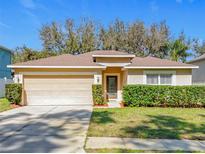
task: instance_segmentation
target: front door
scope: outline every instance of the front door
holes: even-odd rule
[[[117,97],[117,76],[107,76],[107,91],[108,99],[116,99]]]

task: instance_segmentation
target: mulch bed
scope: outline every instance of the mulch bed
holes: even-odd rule
[[[11,103],[11,107],[12,109],[22,107],[22,105],[12,104]]]
[[[94,104],[94,107],[108,107],[108,104]]]

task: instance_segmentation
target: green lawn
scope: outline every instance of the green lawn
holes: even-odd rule
[[[87,153],[142,153],[146,151],[140,150],[136,150],[122,149],[85,149]]]
[[[201,139],[205,140],[205,109],[203,108],[154,108],[150,108],[140,107],[138,108],[132,108],[110,109],[94,109],[91,120],[90,126],[88,132],[88,136],[93,136],[100,137],[98,136],[128,137],[145,138],[149,138],[158,139],[156,138],[165,139]]]
[[[84,150],[88,153],[200,153],[200,152],[201,151],[180,151],[182,150],[174,151],[150,151],[138,150],[122,149],[86,149]],[[205,152],[201,152],[202,153],[203,153]]]
[[[3,111],[11,109],[11,106],[9,102],[6,98],[0,98],[0,112],[4,112]]]

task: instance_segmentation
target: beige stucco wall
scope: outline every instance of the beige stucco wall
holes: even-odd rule
[[[119,58],[114,57],[110,58],[111,57],[97,57],[96,60],[96,62],[101,63],[130,63],[130,58],[124,57],[121,58],[117,57]]]
[[[205,84],[205,60],[201,60],[201,61],[192,62],[193,65],[199,66],[199,68],[197,69],[193,69],[192,74],[192,80],[193,84]]]
[[[192,70],[190,69],[179,69],[181,70],[176,70],[176,85],[191,85],[192,83]]]
[[[192,83],[192,70],[190,69],[182,69],[172,70],[174,69],[166,70],[155,70],[151,69],[153,70],[145,70],[148,71],[172,71],[176,72],[176,85],[191,85]],[[132,69],[128,70],[127,80],[127,84],[143,84],[144,80],[143,77],[144,79],[144,70],[142,69]]]
[[[128,70],[127,80],[127,84],[143,84],[143,70],[141,69],[130,69],[132,70]]]

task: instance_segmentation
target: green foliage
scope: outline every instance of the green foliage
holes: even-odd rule
[[[128,85],[123,88],[123,98],[125,105],[130,106],[155,106],[174,107],[205,107],[205,86],[165,86],[145,85]]]
[[[187,51],[189,48],[187,45],[180,40],[176,40],[172,43],[171,44],[171,48],[170,46],[171,52],[171,60],[176,61],[178,61],[185,62],[187,57],[191,55],[187,53]]]
[[[205,54],[205,41],[199,41],[199,39],[193,39],[193,45],[192,50],[195,51],[195,56],[197,57],[202,55]]]
[[[41,29],[40,30],[40,37],[43,42],[44,50],[50,51],[58,53],[61,53],[63,50],[65,46],[64,45],[64,34],[62,30],[62,28],[60,24],[56,22],[53,22],[49,25],[43,25]]]
[[[20,84],[7,84],[6,87],[6,97],[11,103],[20,104],[22,96],[22,85]]]
[[[67,36],[66,34],[67,38],[66,36],[67,39],[65,41],[65,46],[64,53],[76,54],[74,53],[77,51],[79,51],[79,43],[78,45],[79,40],[76,30],[74,30],[74,21],[72,19],[68,19],[67,21],[66,19],[66,27],[65,25],[67,32]]]
[[[150,55],[155,56],[161,58],[169,58],[170,52],[170,48],[169,43],[172,42],[171,36],[171,32],[168,26],[165,21],[157,23],[153,23],[149,26],[145,26],[145,24],[141,21],[135,21],[128,23],[126,23],[120,19],[116,19],[107,26],[106,27],[98,23],[91,19],[87,18],[83,18],[79,24],[75,24],[72,19],[67,19],[63,27],[58,24],[54,22],[49,25],[43,26],[40,31],[40,37],[43,43],[43,46],[45,50],[56,52],[57,54],[62,53],[66,53],[75,54],[77,50],[79,54],[99,49],[108,50],[122,50],[134,54],[138,56],[145,56]],[[64,29],[64,31],[61,30]]]
[[[49,56],[54,56],[57,54],[54,52],[44,50],[46,51],[36,51],[32,49],[25,46],[21,47],[17,47],[14,53],[12,60],[13,63],[26,62],[26,61],[35,60],[42,58],[51,57]]]
[[[102,85],[94,85],[92,86],[92,90],[93,100],[95,105],[101,105],[105,104],[103,94],[103,90]]]
[[[55,55],[66,54],[80,54],[91,51],[96,50],[120,50],[140,56],[144,57],[149,55],[161,58],[171,59],[177,61],[182,61],[184,62],[189,55],[187,52],[193,45],[193,41],[189,41],[183,33],[176,37],[170,37],[173,35],[165,21],[150,24],[150,26],[146,26],[143,21],[135,21],[126,23],[122,20],[117,19],[112,22],[107,26],[103,26],[103,25],[89,18],[84,18],[76,24],[73,19],[68,19],[63,23],[53,22],[49,24],[43,25],[39,31],[40,38],[43,46],[43,50],[38,51],[25,47],[20,48],[14,55],[14,63],[18,62],[22,62],[30,60],[34,60],[51,56]],[[201,45],[195,40],[193,49],[201,53],[205,50],[199,46]]]

